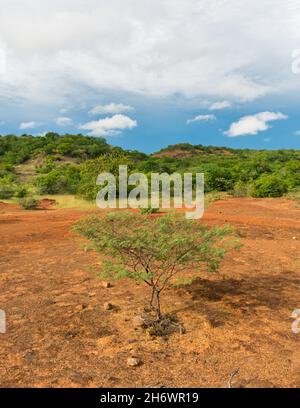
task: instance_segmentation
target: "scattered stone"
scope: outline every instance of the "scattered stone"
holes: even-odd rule
[[[75,308],[75,310],[79,312],[84,310],[88,308],[88,304],[84,303],[80,305],[77,305]]]
[[[141,317],[143,316],[134,316],[132,320],[132,323],[135,328],[142,327],[146,326],[145,325],[145,320]]]
[[[295,240],[298,238],[295,236],[293,236],[292,239]]]
[[[24,358],[26,362],[30,364],[34,363],[37,359],[37,352],[35,351],[29,351],[25,353]]]
[[[128,344],[133,344],[138,342],[138,340],[136,339],[130,339],[126,342],[128,342]]]
[[[110,282],[106,282],[105,281],[101,282],[101,286],[104,288],[110,288],[111,286]]]
[[[137,367],[141,365],[142,364],[142,360],[138,358],[134,357],[131,357],[127,359],[127,366],[130,367]]]
[[[110,303],[106,302],[104,305],[104,309],[107,310],[112,310],[113,309],[113,305]]]

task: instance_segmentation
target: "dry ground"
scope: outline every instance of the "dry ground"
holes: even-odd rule
[[[295,202],[281,199],[229,199],[216,202],[207,210],[203,221],[209,225],[229,223],[239,228],[243,249],[228,255],[219,276],[205,275],[189,287],[168,290],[163,301],[164,310],[176,313],[187,329],[185,335],[175,334],[165,340],[161,338],[152,339],[141,329],[134,329],[131,321],[133,316],[142,312],[149,289],[127,280],[115,282],[112,288],[105,289],[88,270],[88,266],[99,262],[98,254],[83,249],[83,241],[70,231],[73,224],[88,212],[54,209],[26,212],[13,205],[0,204],[0,308],[7,312],[7,334],[0,334],[0,387],[7,387],[81,387],[149,387],[158,386],[181,387],[227,387],[226,382],[233,371],[240,369],[232,384],[237,387],[300,387],[300,336],[291,332],[291,312],[300,305],[300,212]],[[143,366],[128,369],[126,361],[131,354],[143,359]],[[118,307],[112,311],[104,311],[103,304],[109,301]]]

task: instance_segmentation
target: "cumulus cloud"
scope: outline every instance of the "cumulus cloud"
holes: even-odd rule
[[[1,28],[0,40],[7,51],[7,69],[5,74],[0,76],[0,92],[2,99],[53,105],[73,101],[74,97],[89,102],[100,94],[132,93],[142,96],[164,96],[183,95],[188,97],[201,96],[242,101],[249,101],[272,92],[299,92],[300,84],[291,73],[290,62],[291,49],[299,47],[300,33],[298,0],[254,0],[250,1],[222,0],[116,0],[105,1],[101,0],[47,0],[39,1],[1,0],[0,24]]]
[[[193,122],[203,121],[205,122],[212,121],[216,120],[216,116],[212,114],[208,114],[204,115],[199,115],[195,117],[192,119],[187,120],[187,124],[189,124]]]
[[[241,118],[236,122],[232,123],[228,131],[224,132],[226,136],[233,137],[248,135],[255,135],[259,132],[268,130],[272,126],[270,126],[269,122],[287,119],[289,117],[280,112],[270,112],[261,112],[257,114],[245,116]]]
[[[67,117],[58,117],[56,120],[56,124],[59,126],[68,126],[72,125],[73,122],[71,118]]]
[[[24,122],[20,123],[19,128],[19,129],[23,130],[25,129],[29,129],[37,127],[38,125],[35,121],[31,121],[29,122]]]
[[[132,106],[123,104],[109,103],[111,104],[103,105],[98,105],[91,109],[89,113],[93,115],[112,114],[119,114],[134,111],[134,109]]]
[[[231,102],[227,101],[219,101],[221,102],[216,102],[212,104],[209,108],[211,111],[217,110],[221,110],[223,109],[230,108],[232,106]]]
[[[123,130],[128,129],[132,129],[137,126],[137,121],[132,119],[124,115],[118,114],[111,117],[106,117],[106,118],[94,121],[91,121],[80,126],[80,129],[89,131],[88,135],[95,136],[115,136],[120,134]]]

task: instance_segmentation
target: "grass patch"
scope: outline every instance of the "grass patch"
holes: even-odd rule
[[[40,196],[39,199],[43,199],[47,198],[55,200],[56,202],[55,208],[62,209],[68,209],[89,210],[94,210],[98,208],[96,204],[95,200],[91,201],[89,201],[76,197],[73,195],[46,195],[44,196]]]
[[[55,194],[41,195],[35,194],[35,196],[38,200],[49,199],[55,200],[56,204],[53,208],[62,209],[76,209],[84,211],[93,210],[99,209],[97,208],[95,200],[89,201],[75,196],[70,194]],[[226,193],[213,192],[205,194],[205,208],[207,208],[216,201],[223,200],[227,199],[230,196]],[[9,204],[18,204],[18,199],[14,197],[10,199],[1,199],[2,202]],[[162,209],[163,212],[173,212],[173,208],[168,209]],[[173,199],[171,199],[171,208],[173,204]],[[300,191],[299,193],[299,201],[300,199]],[[290,199],[295,199],[294,197]]]

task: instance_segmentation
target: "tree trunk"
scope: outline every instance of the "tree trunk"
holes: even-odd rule
[[[156,303],[156,316],[158,321],[161,320],[161,315],[160,298],[160,293],[156,288],[154,292],[155,293]]]
[[[153,307],[153,303],[155,290],[153,286],[152,289],[151,299],[149,303],[150,309],[154,308]]]

